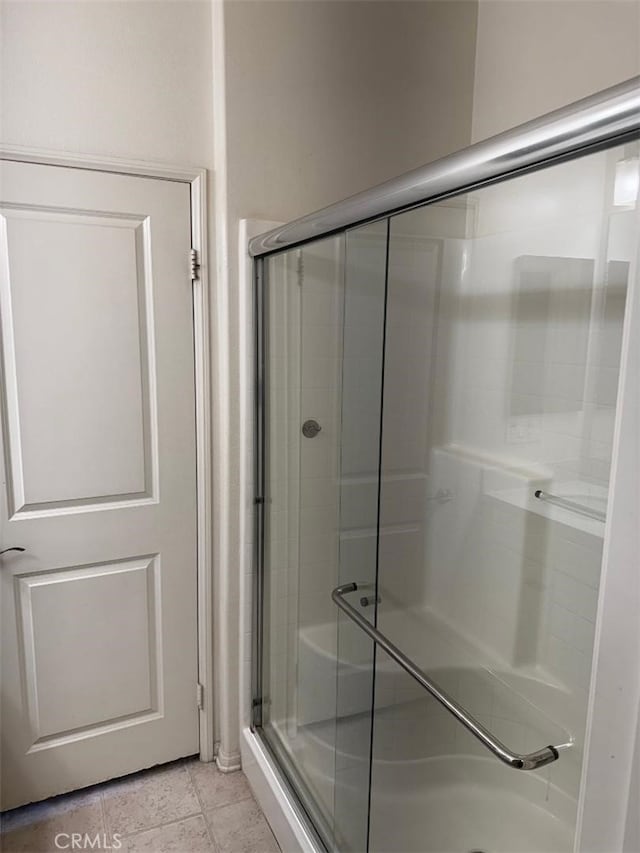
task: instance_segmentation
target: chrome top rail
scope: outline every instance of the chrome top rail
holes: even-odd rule
[[[370,221],[406,210],[516,173],[533,169],[634,138],[640,134],[640,75],[419,168],[253,238],[249,243],[249,254],[256,257],[295,246]]]
[[[395,645],[364,618],[343,596],[358,589],[357,583],[346,583],[335,588],[331,594],[333,601],[391,657],[442,705],[490,751],[503,762],[514,769],[525,770],[535,770],[557,760],[561,749],[567,749],[571,744],[563,744],[559,746],[550,745],[528,754],[521,754],[514,752],[504,745],[487,729],[433,681]]]

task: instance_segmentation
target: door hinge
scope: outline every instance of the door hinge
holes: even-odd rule
[[[201,711],[204,707],[204,689],[202,684],[198,682],[196,685],[196,694],[197,708]]]
[[[198,252],[196,249],[192,248],[190,251],[190,260],[191,280],[194,281],[199,280],[199,274],[200,266]]]

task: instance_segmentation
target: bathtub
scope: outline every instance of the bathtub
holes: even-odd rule
[[[533,773],[516,772],[482,750],[465,731],[449,727],[430,710],[418,706],[424,699],[398,706],[377,707],[375,719],[370,828],[371,851],[383,853],[467,853],[474,850],[495,853],[571,853],[577,803],[554,779],[554,765]],[[329,721],[299,728],[299,736],[315,757],[311,777],[312,788],[319,794],[327,825],[333,826],[341,848],[360,849],[368,811],[363,785],[369,777],[370,715],[360,714]],[[418,738],[420,729],[428,734],[431,727],[433,736]],[[339,802],[339,811],[334,813],[334,804]]]
[[[371,804],[370,850],[379,853],[463,853],[476,850],[491,853],[571,853],[577,801],[554,779],[558,772],[553,764],[536,772],[520,772],[507,767],[491,756],[443,711],[429,706],[424,698],[396,705],[377,706],[375,714]],[[304,740],[308,755],[314,753],[311,786],[319,794],[327,825],[333,826],[340,848],[361,850],[369,808],[363,795],[369,775],[371,716],[362,713],[300,727],[298,737]],[[464,673],[442,671],[440,677],[464,679]]]
[[[370,853],[468,853],[473,850],[491,853],[570,853],[573,848],[573,804],[554,786],[549,785],[542,774],[520,774],[503,767],[494,760],[477,756],[458,755],[438,757],[426,761],[382,766],[377,762],[373,765],[370,840]]]
[[[582,757],[577,744],[562,752],[558,761],[536,772],[517,771],[503,765],[400,668],[379,651],[375,679],[375,711],[371,814],[371,851],[413,853],[465,853],[485,850],[494,853],[571,853]],[[333,823],[344,847],[355,850],[362,841],[363,804],[362,787],[368,777],[371,732],[372,656],[354,654],[350,664],[336,662],[336,623],[303,628],[299,633],[298,736],[304,744],[313,789],[319,794],[328,823]],[[379,624],[443,687],[504,742],[517,751],[528,752],[545,745],[572,742],[565,706],[567,695],[560,684],[524,671],[503,670],[489,658],[479,665],[477,648],[470,650],[455,632],[438,618],[417,608],[411,611],[380,612]],[[335,802],[340,803],[340,814],[332,814]]]

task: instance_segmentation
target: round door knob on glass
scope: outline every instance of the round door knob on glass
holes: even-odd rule
[[[313,438],[321,431],[321,427],[316,420],[311,419],[305,421],[302,427],[302,431],[303,435],[307,438]]]
[[[24,552],[26,549],[23,547],[17,546],[13,546],[15,547],[11,547],[0,550],[0,556],[4,555],[6,553],[13,551],[20,552]]]

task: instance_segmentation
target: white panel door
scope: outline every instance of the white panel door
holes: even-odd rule
[[[0,164],[0,288],[2,379],[0,390],[4,476],[1,492],[2,548],[23,547],[25,552],[9,551],[1,559],[2,809],[9,808],[194,753],[198,750],[197,672],[195,403],[190,246],[190,187],[185,183],[59,167],[7,162]]]

